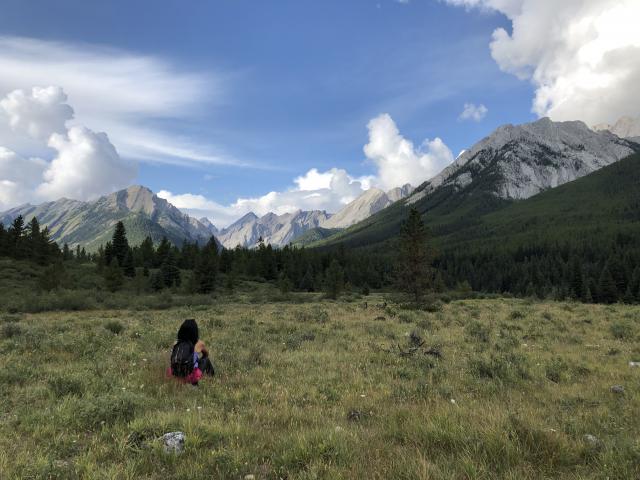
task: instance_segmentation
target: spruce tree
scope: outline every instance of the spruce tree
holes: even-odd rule
[[[155,254],[153,242],[151,237],[147,236],[140,245],[139,250],[141,261],[143,267],[151,268],[154,264],[154,258]]]
[[[152,273],[151,274],[149,278],[149,283],[150,287],[154,292],[158,292],[162,290],[164,287],[164,280],[161,272],[157,271]]]
[[[119,265],[117,258],[114,257],[111,262],[104,270],[104,276],[105,286],[108,291],[114,292],[121,288],[124,280],[122,270]]]
[[[214,290],[218,271],[218,250],[215,240],[212,236],[207,244],[202,249],[197,257],[195,271],[194,269],[195,287],[199,293],[207,294]]]
[[[585,296],[586,286],[584,280],[584,276],[581,263],[577,257],[575,257],[572,262],[571,271],[571,297],[575,300],[583,300]]]
[[[310,264],[305,274],[302,278],[300,284],[300,289],[304,291],[310,292],[314,292],[314,278],[313,269]]]
[[[174,286],[179,286],[181,283],[181,276],[180,271],[177,265],[175,255],[172,250],[169,250],[160,268],[161,275],[165,286],[170,288]]]
[[[333,299],[337,299],[344,289],[344,273],[342,268],[338,261],[334,259],[327,270],[325,276],[324,288],[327,298]]]
[[[134,278],[136,274],[134,261],[132,249],[128,247],[122,266],[124,274],[128,277]]]
[[[614,303],[618,300],[618,293],[615,281],[607,265],[605,265],[601,274],[598,286],[598,302],[603,303],[609,304]]]
[[[111,244],[112,246],[112,254],[118,261],[119,265],[124,266],[125,262],[125,258],[129,250],[129,246],[124,225],[120,220],[116,225],[113,235]]]
[[[396,273],[397,282],[400,290],[408,294],[417,306],[421,303],[424,295],[433,283],[433,277],[431,265],[432,255],[427,243],[428,239],[427,230],[417,209],[412,208],[407,219],[401,226],[399,249],[399,258]]]
[[[25,229],[23,216],[20,215],[14,219],[11,226],[9,227],[7,236],[8,240],[8,250],[9,256],[16,258],[23,258],[26,254],[24,243],[24,233]]]
[[[285,295],[289,293],[291,293],[290,292],[292,288],[292,283],[288,276],[287,276],[285,272],[281,272],[278,279],[278,290],[279,288],[281,294]]]

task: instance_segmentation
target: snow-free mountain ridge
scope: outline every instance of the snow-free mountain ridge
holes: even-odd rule
[[[217,232],[210,222],[205,223],[183,213],[166,200],[159,197],[146,187],[140,186],[132,186],[126,189],[101,197],[94,201],[85,202],[66,199],[35,205],[26,204],[12,209],[0,214],[0,221],[7,224],[19,215],[23,216],[27,222],[35,216],[42,225],[49,228],[51,238],[60,244],[81,245],[92,252],[111,238],[115,224],[122,220],[127,230],[130,243],[134,245],[140,243],[148,234],[156,243],[165,236],[176,245],[181,245],[184,241],[205,243]]]
[[[483,183],[495,196],[505,199],[526,199],[546,189],[553,188],[581,177],[639,151],[640,145],[630,140],[621,138],[607,130],[594,131],[581,121],[555,122],[546,117],[537,121],[521,125],[507,125],[499,127],[493,133],[462,153],[454,162],[435,177],[421,185],[406,202],[413,203],[443,187],[451,187],[455,190],[461,190],[472,184]]]

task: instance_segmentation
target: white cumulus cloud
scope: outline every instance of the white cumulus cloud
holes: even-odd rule
[[[624,115],[637,116],[640,111],[640,97],[635,93],[640,82],[640,29],[637,22],[640,17],[640,1],[634,0],[444,0],[449,4],[502,12],[512,22],[512,32],[499,28],[494,31],[490,46],[493,57],[502,70],[532,81],[536,88],[532,109],[540,116],[549,116],[555,120],[582,120],[589,124],[604,122],[612,123]]]
[[[485,117],[488,112],[488,110],[485,105],[481,104],[480,105],[476,105],[472,103],[465,103],[463,110],[459,117],[460,120],[472,120],[478,122],[485,118]]]
[[[73,117],[73,109],[66,102],[67,97],[60,87],[33,87],[30,91],[18,90],[11,92],[0,101],[0,141],[6,145],[0,145],[0,205],[3,209],[27,202],[36,202],[67,197],[82,200],[93,199],[129,185],[137,175],[137,164],[122,159],[105,133],[98,133],[79,125],[67,126],[67,122]],[[30,149],[34,144],[43,152],[43,156],[31,156],[8,147],[5,143],[21,145],[15,137],[31,137]]]
[[[375,179],[374,184],[386,190],[409,183],[415,186],[434,176],[453,161],[453,154],[440,138],[424,141],[417,149],[412,142],[401,135],[393,119],[387,114],[383,114],[369,121],[369,142],[364,148],[365,155],[376,165],[378,171]]]

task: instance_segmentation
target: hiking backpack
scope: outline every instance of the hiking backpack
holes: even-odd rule
[[[194,345],[190,342],[186,340],[180,340],[174,345],[171,356],[171,371],[174,376],[183,378],[189,376],[193,371],[195,366],[194,357]]]

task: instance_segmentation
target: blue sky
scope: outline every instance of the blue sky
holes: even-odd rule
[[[73,0],[42,1],[3,0],[0,35],[14,41],[38,41],[24,58],[49,48],[66,51],[55,68],[68,62],[80,77],[100,61],[114,78],[110,91],[91,93],[90,84],[102,84],[100,72],[77,81],[47,68],[37,71],[38,62],[33,61],[34,74],[0,82],[4,94],[15,88],[29,89],[28,80],[62,88],[75,112],[74,121],[96,131],[106,131],[123,161],[136,162],[135,182],[170,193],[178,204],[180,194],[205,197],[212,217],[230,215],[236,211],[216,214],[216,207],[292,188],[295,179],[316,168],[320,173],[340,168],[368,187],[367,177],[379,175],[375,159],[366,156],[362,149],[370,140],[369,122],[384,113],[392,119],[402,138],[412,142],[417,151],[424,140],[439,137],[454,155],[505,123],[520,123],[537,119],[531,108],[537,86],[524,76],[502,71],[489,46],[494,31],[501,27],[511,34],[510,10],[461,8],[436,0],[414,0],[404,3],[395,0],[183,1],[119,1],[97,2]],[[140,127],[139,138],[154,138],[168,148],[185,147],[192,155],[157,155],[135,142]],[[486,106],[486,116],[477,120],[459,118],[466,103]],[[110,107],[147,94],[145,82],[152,77],[157,86],[150,87],[148,104]],[[119,70],[118,61],[124,57],[153,65]],[[96,58],[91,67],[77,67],[75,57]],[[182,208],[194,207],[182,197]],[[470,0],[449,0],[453,3],[477,2]],[[130,97],[116,98],[131,89]]]

